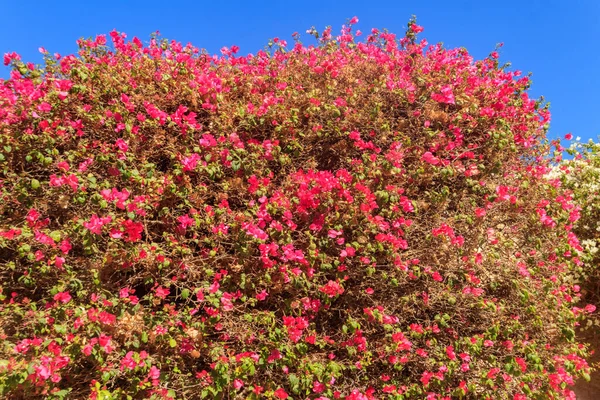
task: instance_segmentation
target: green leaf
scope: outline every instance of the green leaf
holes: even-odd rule
[[[293,373],[289,375],[289,377],[290,387],[293,392],[297,394],[300,392],[300,379]]]
[[[66,334],[67,332],[67,327],[64,325],[54,325],[54,329],[57,333],[62,334]]]
[[[52,231],[49,235],[55,242],[59,242],[61,239],[61,232],[59,231]]]
[[[588,382],[590,382],[591,378],[589,374],[584,372],[583,374],[582,372],[582,377]]]
[[[70,390],[68,389],[64,389],[53,393],[54,395],[61,399],[65,398],[70,392]]]

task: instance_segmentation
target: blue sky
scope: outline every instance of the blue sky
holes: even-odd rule
[[[157,29],[165,37],[185,43],[190,42],[215,54],[223,46],[239,45],[242,53],[255,52],[264,47],[269,38],[280,37],[291,42],[291,34],[296,31],[303,33],[313,25],[320,30],[330,24],[336,33],[346,20],[356,15],[360,21],[356,28],[368,32],[372,27],[387,28],[394,33],[403,33],[408,20],[414,13],[425,30],[421,35],[431,43],[442,42],[448,47],[465,47],[477,58],[485,57],[500,42],[504,42],[500,61],[510,61],[515,69],[533,73],[532,96],[543,96],[551,103],[552,119],[550,137],[555,138],[570,132],[584,140],[597,138],[600,133],[600,2],[593,0],[570,0],[483,1],[467,0],[433,1],[359,1],[355,0],[337,1],[156,1],[152,0],[74,1],[69,0],[49,1],[30,0],[26,2],[11,1],[3,2],[0,29],[0,54],[11,51],[19,52],[25,61],[41,62],[41,57],[37,50],[41,45],[53,53],[69,54],[76,51],[76,40],[116,29],[144,40]],[[0,77],[8,77],[8,68],[0,68]]]

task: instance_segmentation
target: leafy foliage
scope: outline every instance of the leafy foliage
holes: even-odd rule
[[[4,62],[13,66],[10,79],[0,82],[1,202],[0,264],[1,304],[0,392],[7,398],[313,398],[326,399],[569,398],[572,381],[589,373],[586,348],[575,341],[574,328],[586,310],[575,307],[580,295],[567,279],[582,249],[572,229],[580,211],[558,180],[547,180],[549,146],[544,136],[550,116],[546,106],[528,97],[529,78],[499,66],[496,52],[477,62],[463,49],[447,49],[416,39],[422,28],[411,21],[404,37],[373,29],[363,42],[353,33],[354,17],[338,36],[312,29],[318,44],[305,47],[297,34],[291,50],[283,39],[273,39],[269,48],[254,55],[238,56],[238,47],[223,48],[221,57],[154,36],[148,45],[117,32],[87,40],[80,40],[78,55],[46,55],[43,68],[23,63],[17,54],[7,54]]]
[[[581,209],[580,211],[581,217],[576,223],[573,230],[581,241],[583,265],[579,266],[574,272],[574,278],[582,283],[585,300],[593,304],[600,304],[600,270],[598,266],[600,262],[599,245],[600,247],[600,193],[599,189],[600,175],[600,145],[591,140],[586,143],[582,143],[578,140],[570,145],[565,151],[573,157],[564,160],[553,169],[550,176],[559,177],[564,187],[571,191],[574,199]],[[588,325],[593,325],[595,329],[600,322],[597,318],[588,319]]]

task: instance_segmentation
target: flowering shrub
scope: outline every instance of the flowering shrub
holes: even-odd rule
[[[214,57],[192,46],[153,37],[148,45],[117,32],[87,40],[80,40],[78,55],[46,55],[43,68],[24,63],[14,52],[3,59],[12,66],[11,78],[0,83],[1,230],[0,235],[0,393],[6,398],[200,398],[345,399],[570,398],[572,381],[589,373],[586,348],[574,341],[574,326],[589,309],[576,307],[580,294],[565,278],[579,260],[580,245],[572,229],[580,211],[557,179],[548,180],[547,107],[528,97],[529,78],[499,66],[496,53],[476,62],[464,49],[445,49],[415,37],[423,29],[411,21],[403,38],[375,29],[361,42],[354,17],[338,36],[310,29],[318,43],[312,47],[273,38],[268,50],[241,57],[234,45]]]
[[[581,217],[574,226],[573,230],[581,241],[582,250],[581,257],[584,264],[574,271],[575,278],[581,281],[586,300],[596,305],[600,304],[600,268],[598,268],[600,261],[599,247],[600,241],[600,145],[591,141],[582,144],[578,139],[565,151],[574,157],[564,160],[553,169],[550,176],[559,177],[564,187],[572,191],[574,200],[581,208]],[[600,323],[597,318],[590,318],[588,324],[597,327]]]

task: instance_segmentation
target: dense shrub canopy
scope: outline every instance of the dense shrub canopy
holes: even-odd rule
[[[78,55],[46,55],[45,67],[24,64],[15,53],[4,56],[13,67],[10,79],[0,82],[0,223],[0,337],[0,390],[5,397],[134,398],[297,398],[302,399],[447,398],[564,398],[575,378],[587,375],[586,349],[574,341],[573,328],[586,309],[575,307],[580,295],[565,279],[581,248],[571,228],[580,213],[558,179],[549,180],[545,131],[550,118],[547,108],[527,95],[529,79],[499,66],[496,53],[476,62],[464,49],[446,49],[415,38],[422,28],[411,22],[404,37],[374,29],[362,42],[352,30],[355,18],[335,38],[328,27],[313,46],[273,39],[268,50],[241,57],[234,46],[213,57],[194,47],[153,37],[147,45],[117,32],[87,40],[80,40]]]
[[[600,245],[600,144],[590,141],[582,144],[578,139],[565,151],[572,156],[554,167],[550,174],[551,177],[559,177],[564,188],[572,191],[574,199],[581,209],[579,218],[575,224],[573,230],[577,235],[583,249],[581,257],[584,264],[573,271],[576,279],[583,282],[583,288],[586,300],[595,304],[600,304],[600,257],[599,249]],[[588,321],[588,323],[595,323],[596,327],[600,324],[599,319],[595,318]]]

